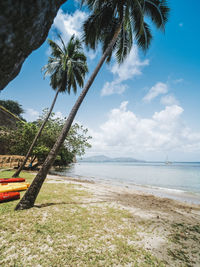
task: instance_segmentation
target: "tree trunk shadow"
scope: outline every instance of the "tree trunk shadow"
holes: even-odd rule
[[[43,203],[45,204],[34,205],[34,207],[38,208],[42,208],[50,206],[59,205],[83,205],[92,204],[101,203],[112,202],[110,201],[94,201],[90,202],[60,202],[56,203],[50,202],[52,203]]]

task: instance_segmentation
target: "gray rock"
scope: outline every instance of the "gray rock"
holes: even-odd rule
[[[41,46],[45,40],[48,34],[50,28],[56,15],[59,8],[66,0],[0,0],[0,91],[13,79],[17,76],[21,68],[24,61],[30,54],[34,50]]]

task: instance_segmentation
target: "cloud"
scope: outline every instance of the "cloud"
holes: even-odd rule
[[[181,78],[179,79],[177,79],[173,81],[174,84],[178,84],[183,82],[185,80]]]
[[[64,119],[65,118],[62,113],[63,112],[57,111],[54,113],[53,119],[58,119],[56,118],[60,119]]]
[[[33,121],[37,120],[39,116],[39,112],[31,108],[27,108],[29,109],[26,109],[24,114],[23,117],[28,121]]]
[[[132,78],[135,76],[140,75],[142,74],[141,69],[143,67],[149,65],[149,60],[147,60],[141,61],[139,57],[137,45],[134,45],[130,52],[130,53],[122,64],[120,65],[116,63],[112,66],[111,71],[113,74],[118,76],[118,80],[119,82],[127,80]]]
[[[159,112],[155,112],[152,118],[156,121],[166,124],[169,122],[174,122],[176,118],[180,116],[183,112],[184,111],[183,108],[177,105],[174,105],[170,106],[166,106],[165,109]]]
[[[161,94],[166,94],[168,92],[168,88],[167,84],[161,82],[157,82],[149,91],[145,96],[143,99],[143,101],[148,102],[150,102],[155,98]]]
[[[65,42],[68,42],[72,35],[74,34],[80,39],[81,39],[83,32],[82,28],[83,22],[87,19],[88,15],[87,13],[79,10],[78,9],[73,13],[72,14],[66,13],[61,9],[60,9],[54,21],[54,22],[53,26],[59,31],[62,37]],[[100,51],[100,48],[95,51],[89,50],[83,45],[85,53],[90,60],[93,60],[97,55]],[[56,42],[60,42],[58,39]]]
[[[179,103],[177,99],[176,99],[174,95],[170,94],[172,95],[167,95],[162,97],[160,101],[161,103],[162,104],[167,106],[168,105],[180,104]]]
[[[103,96],[115,94],[122,94],[128,87],[127,85],[121,84],[117,81],[112,81],[114,82],[106,82],[101,92],[102,97]]]
[[[121,83],[129,79],[133,79],[134,77],[142,74],[142,71],[141,71],[143,67],[149,65],[149,60],[147,60],[141,61],[139,57],[137,45],[134,45],[130,52],[130,53],[122,64],[120,65],[116,63],[112,66],[110,70],[111,72],[114,76],[114,81],[110,82],[106,82],[106,83],[103,87],[101,93],[101,95],[106,96],[104,95],[118,94],[122,94],[128,87],[128,86]]]
[[[88,56],[90,60],[92,60],[96,58],[99,53],[101,53],[101,49],[100,51],[99,46],[95,51],[90,49],[88,50],[89,49],[86,50],[85,48],[85,53],[87,54],[87,58]]]
[[[58,29],[62,36],[65,42],[69,41],[70,37],[74,34],[78,37],[80,38],[82,34],[82,26],[83,22],[87,17],[87,13],[83,12],[84,11],[77,10],[72,14],[64,13],[62,9],[60,9],[54,21],[54,27]]]
[[[94,138],[91,140],[92,146],[90,153],[97,154],[104,154],[112,156],[129,156],[147,159],[147,155],[150,155],[152,160],[159,159],[158,155],[162,157],[160,160],[164,160],[164,158],[168,152],[172,153],[177,152],[180,156],[184,152],[188,153],[200,150],[200,132],[194,134],[191,129],[184,124],[181,117],[184,111],[182,107],[178,105],[167,106],[163,110],[156,112],[149,118],[143,118],[139,117],[127,108],[129,102],[125,101],[117,108],[113,109],[109,112],[107,120],[96,130],[89,129],[89,134]]]

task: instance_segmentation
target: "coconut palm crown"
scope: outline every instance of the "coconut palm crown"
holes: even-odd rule
[[[169,8],[166,0],[95,0],[83,0],[81,4],[86,3],[92,12],[83,25],[84,33],[83,37],[86,45],[93,49],[96,49],[98,43],[101,42],[103,51],[104,52],[113,38],[114,34],[120,26],[120,31],[116,42],[106,61],[109,62],[113,52],[115,52],[118,63],[122,63],[130,51],[134,41],[135,41],[139,48],[145,51],[148,49],[152,39],[152,36],[149,24],[144,19],[150,19],[157,28],[164,31],[166,22],[167,22],[169,14]]]
[[[82,50],[82,46],[80,40],[73,35],[70,39],[66,46],[63,40],[60,35],[59,37],[61,42],[61,46],[49,39],[48,42],[51,48],[51,55],[48,60],[48,63],[41,70],[45,71],[44,76],[50,76],[50,83],[51,87],[55,90],[59,89],[59,92],[66,92],[70,93],[71,87],[72,87],[75,94],[77,90],[77,84],[83,88],[85,75],[88,71],[86,60],[86,56],[84,54]]]

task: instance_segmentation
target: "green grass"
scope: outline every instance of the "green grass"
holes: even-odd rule
[[[168,249],[168,254],[175,260],[177,260],[181,262],[186,266],[193,266],[194,263],[195,265],[195,260],[192,260],[199,256],[199,249],[197,249],[197,247],[199,248],[200,246],[200,224],[196,225],[192,225],[183,223],[175,223],[171,225],[172,227],[172,231],[170,235],[169,236],[169,241],[177,245],[177,248],[173,249]],[[195,242],[195,247],[194,245]]]
[[[169,249],[168,251],[169,255],[170,255],[175,259],[173,260],[178,260],[184,263],[186,267],[193,266],[190,264],[191,262],[187,254],[184,250],[180,249],[177,249],[173,250]],[[195,263],[194,261],[193,263]]]
[[[23,172],[23,170],[20,174],[20,178],[26,178],[26,179],[27,182],[31,182],[33,180],[34,176],[34,175],[28,172]],[[14,170],[12,171],[2,170],[0,173],[0,178],[11,178],[12,176],[15,172]]]
[[[172,242],[184,245],[184,241],[191,240],[191,239],[195,241],[200,244],[200,224],[196,225],[187,225],[183,223],[176,223],[172,224],[172,232],[170,236],[170,239]]]
[[[86,191],[83,187],[72,184],[62,184],[44,183],[40,193],[36,201],[36,206],[32,209],[20,211],[13,211],[17,201],[0,204],[0,266],[102,266],[164,266],[164,264],[144,249],[135,244],[138,239],[137,228],[134,218],[128,211],[114,207],[109,203],[93,203],[91,194]],[[34,176],[23,171],[20,177],[25,177],[30,183]],[[11,177],[13,172],[1,172],[0,177]]]

